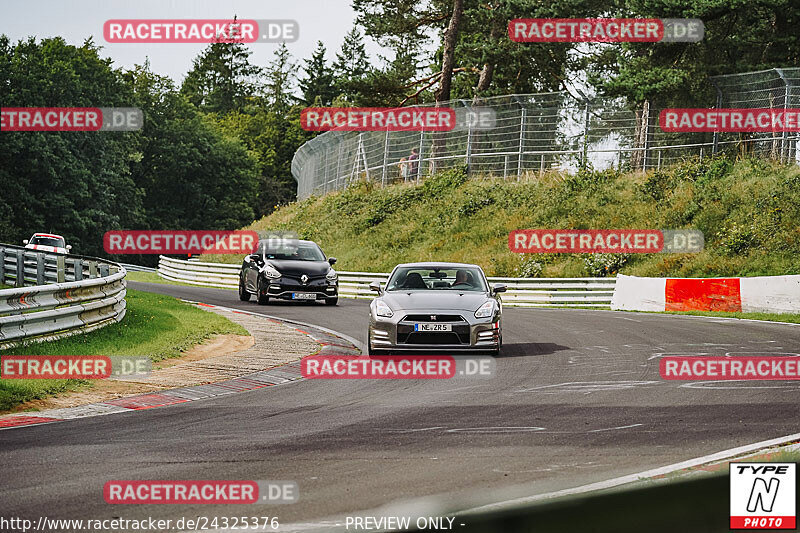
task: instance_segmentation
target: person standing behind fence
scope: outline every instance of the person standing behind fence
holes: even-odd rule
[[[419,163],[419,157],[418,152],[416,148],[412,148],[411,153],[408,158],[409,170],[409,175],[410,179],[415,179],[418,177]]]
[[[410,167],[406,157],[403,157],[399,162],[398,166],[401,178],[404,182],[408,181],[409,177],[409,173]]]

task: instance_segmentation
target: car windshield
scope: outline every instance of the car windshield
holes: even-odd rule
[[[65,242],[63,238],[58,238],[39,236],[33,236],[29,242],[29,244],[42,245],[46,246],[59,247],[65,247]]]
[[[475,267],[440,268],[422,267],[399,267],[394,273],[387,284],[387,291],[400,290],[441,290],[486,292],[488,288],[481,271]]]
[[[275,246],[265,242],[259,244],[258,253],[263,255],[266,259],[285,260],[314,261],[325,261],[326,259],[319,247],[313,243],[296,243],[291,245]]]

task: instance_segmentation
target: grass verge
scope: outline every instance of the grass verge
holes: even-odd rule
[[[245,329],[223,317],[197,308],[171,297],[133,290],[127,290],[127,312],[122,322],[85,334],[48,342],[34,343],[0,352],[0,356],[5,355],[147,355],[153,362],[180,356],[182,352],[207,338],[217,334],[230,334],[249,335]],[[5,411],[27,401],[44,398],[85,385],[86,380],[12,380],[0,379],[0,411]]]
[[[129,271],[126,275],[126,279],[132,281],[139,282],[158,283],[163,284],[196,287],[203,287],[205,286],[194,285],[186,283],[170,281],[160,277],[157,273],[151,272],[137,272]],[[225,289],[232,290],[238,290],[234,287],[225,287]],[[215,288],[221,288],[220,286]]]
[[[720,158],[691,159],[674,166],[644,173],[584,170],[574,175],[552,173],[527,175],[516,181],[496,177],[468,178],[462,169],[451,169],[424,179],[420,185],[400,184],[382,187],[376,182],[363,182],[344,190],[288,204],[245,229],[269,231],[290,230],[319,243],[327,255],[338,257],[337,270],[387,272],[398,263],[430,260],[478,263],[488,275],[534,277],[590,277],[623,274],[657,277],[698,277],[800,274],[800,166],[783,166],[757,159],[731,160]],[[508,235],[511,230],[539,228],[592,229],[616,228],[697,229],[705,234],[705,250],[694,254],[515,254],[508,249]],[[241,256],[203,256],[202,261],[238,262]]]

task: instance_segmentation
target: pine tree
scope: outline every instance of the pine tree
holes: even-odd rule
[[[296,99],[292,94],[296,68],[296,65],[285,43],[282,43],[274,55],[274,59],[269,64],[265,72],[266,83],[265,86],[265,94],[267,103],[274,109],[276,113],[283,114],[287,112]]]
[[[304,79],[300,80],[299,85],[302,91],[305,104],[309,106],[316,105],[330,106],[336,94],[334,83],[334,76],[333,71],[327,64],[325,59],[326,49],[321,40],[317,42],[317,46],[310,59],[306,59],[304,69],[306,76]]]
[[[356,87],[370,72],[370,64],[364,45],[363,36],[355,25],[345,37],[340,51],[337,55],[333,68],[336,79],[337,92],[348,101],[357,100],[358,94]]]
[[[243,43],[212,43],[193,62],[193,67],[182,84],[181,91],[190,101],[203,110],[209,112],[225,113],[242,109],[249,99],[257,93],[257,79],[261,72],[260,68],[250,63],[249,58],[251,52]]]

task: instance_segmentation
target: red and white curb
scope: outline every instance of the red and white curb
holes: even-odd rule
[[[81,406],[48,410],[36,412],[17,413],[0,416],[0,430],[21,427],[59,422],[67,420],[162,407],[215,397],[239,393],[282,384],[302,379],[300,361],[295,361],[259,372],[219,382],[141,394]],[[225,307],[200,304],[205,307],[214,307],[238,313],[259,316],[272,322],[284,325],[307,335],[323,347],[315,355],[357,355],[361,352],[353,342],[325,328],[304,324],[302,329],[287,321]]]

